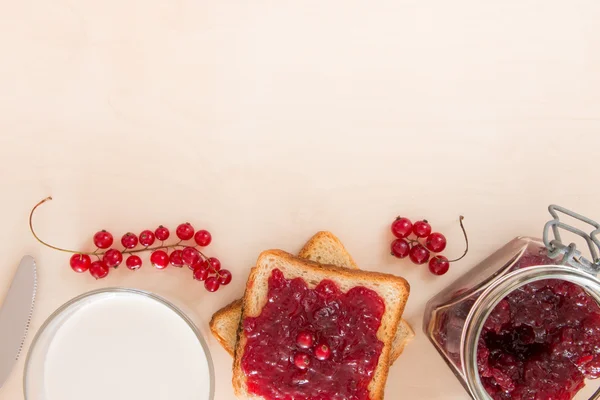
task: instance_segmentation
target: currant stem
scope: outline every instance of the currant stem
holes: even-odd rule
[[[76,251],[55,246],[48,243],[41,239],[36,233],[33,226],[33,217],[34,213],[38,207],[48,201],[52,200],[51,195],[38,203],[34,206],[30,213],[29,222],[30,231],[38,242],[45,246],[58,251],[74,254],[83,254],[92,256],[96,256],[100,260],[102,255],[106,254],[106,251],[99,252],[97,247],[93,252]],[[181,244],[183,240],[181,240],[175,244],[167,245],[161,244],[160,246],[150,247],[146,247],[139,249],[125,249],[120,252],[123,254],[131,254],[162,249],[175,248],[179,246],[190,247],[197,247],[195,246],[188,246]],[[200,253],[204,258],[209,259],[204,254]]]
[[[121,253],[126,254],[132,254],[147,251],[157,250],[161,249],[174,248],[178,246],[177,244],[173,244],[171,245],[163,245],[152,247],[146,247],[139,249],[125,250]]]
[[[459,220],[460,226],[464,236],[465,242],[465,248],[464,252],[459,258],[451,260],[448,260],[448,262],[455,262],[460,260],[465,257],[468,252],[469,248],[469,243],[467,234],[463,224],[464,216],[460,215]]]
[[[30,213],[29,220],[29,224],[30,230],[33,235],[38,242],[52,249],[64,252],[75,254],[97,255],[96,251],[94,252],[78,252],[54,246],[42,240],[36,233],[33,226],[33,217],[34,213],[38,207],[48,201],[52,200],[52,196],[48,196],[48,197],[42,200],[36,204],[33,208]]]

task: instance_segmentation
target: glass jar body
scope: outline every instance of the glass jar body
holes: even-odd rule
[[[522,286],[539,280],[554,279],[569,281],[581,287],[598,301],[600,297],[600,283],[592,274],[571,266],[554,265],[559,261],[549,257],[547,248],[541,239],[526,237],[517,237],[477,265],[471,270],[433,298],[427,304],[423,327],[427,335],[447,364],[471,396],[477,399],[490,398],[482,385],[478,375],[477,356],[477,346],[484,323],[496,305],[511,292]]]

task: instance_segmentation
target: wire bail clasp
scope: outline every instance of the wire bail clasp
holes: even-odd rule
[[[600,272],[600,260],[598,256],[600,249],[600,240],[596,237],[600,232],[600,224],[586,217],[562,207],[555,205],[549,205],[548,210],[553,218],[545,224],[543,234],[543,241],[548,251],[548,256],[553,259],[563,256],[560,262],[561,265],[570,265],[576,268],[581,268],[596,275]],[[571,243],[567,245],[563,244],[560,234],[560,228],[573,233],[583,238],[587,243],[591,257],[591,261],[584,257],[577,248],[575,243]],[[582,230],[560,221],[559,212],[590,225],[595,229],[589,234]],[[553,239],[549,238],[552,231]]]

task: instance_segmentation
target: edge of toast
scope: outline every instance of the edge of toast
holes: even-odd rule
[[[210,331],[224,349],[233,357],[235,349],[230,346],[230,341],[224,336],[219,328],[230,319],[237,321],[236,327],[239,323],[242,310],[242,299],[236,299],[213,314],[209,323]],[[236,330],[232,335],[237,335],[237,327]]]
[[[298,257],[311,260],[323,264],[327,264],[356,269],[360,269],[339,238],[329,231],[319,231],[310,238],[302,248],[298,254]],[[328,261],[323,259],[322,253],[317,250],[320,248],[326,246],[328,241],[332,242],[337,249],[336,253],[340,253],[337,256]],[[334,262],[333,259],[338,259],[343,258],[345,262]]]

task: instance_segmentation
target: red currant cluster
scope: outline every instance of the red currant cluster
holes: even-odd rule
[[[391,244],[391,254],[398,258],[404,258],[408,256],[412,262],[418,265],[424,264],[428,262],[429,270],[436,275],[442,275],[448,272],[450,264],[463,258],[466,254],[468,250],[468,243],[466,232],[462,223],[463,218],[461,215],[460,220],[460,224],[464,234],[467,245],[465,252],[460,258],[454,260],[450,260],[445,256],[437,254],[431,258],[431,253],[440,253],[446,248],[447,240],[443,234],[436,232],[432,232],[431,226],[427,220],[423,220],[417,221],[413,224],[408,218],[402,217],[397,217],[391,225],[391,231],[396,238]]]
[[[198,248],[208,246],[212,240],[211,234],[205,230],[195,231],[190,223],[180,224],[176,229],[175,234],[179,240],[171,244],[165,244],[171,235],[169,229],[161,225],[154,230],[144,230],[139,235],[129,232],[121,237],[122,251],[113,247],[114,239],[112,234],[105,230],[98,231],[93,237],[93,242],[97,249],[92,252],[78,252],[53,246],[41,240],[36,234],[33,228],[32,217],[36,208],[51,198],[47,198],[34,207],[30,215],[30,229],[37,240],[48,247],[73,254],[70,260],[70,266],[75,272],[83,273],[88,271],[95,279],[102,279],[108,275],[111,268],[118,268],[126,257],[125,264],[128,269],[134,271],[142,267],[142,259],[136,254],[147,251],[151,251],[150,262],[156,269],[163,270],[170,264],[181,269],[184,265],[193,271],[193,278],[199,281],[203,281],[207,291],[214,292],[218,290],[220,286],[229,284],[233,278],[230,271],[222,269],[219,259],[212,257],[208,257]],[[92,261],[91,257],[97,257],[96,261]],[[159,245],[153,246],[158,239]],[[188,243],[193,239],[194,243]]]
[[[300,332],[297,337],[296,342],[299,348],[307,350],[312,350],[314,343],[314,336],[308,332]],[[315,358],[321,361],[327,360],[331,355],[331,348],[325,343],[318,343],[314,349],[313,353]],[[299,352],[294,355],[294,363],[296,367],[302,370],[306,369],[310,364],[310,358],[309,354],[303,352]]]

